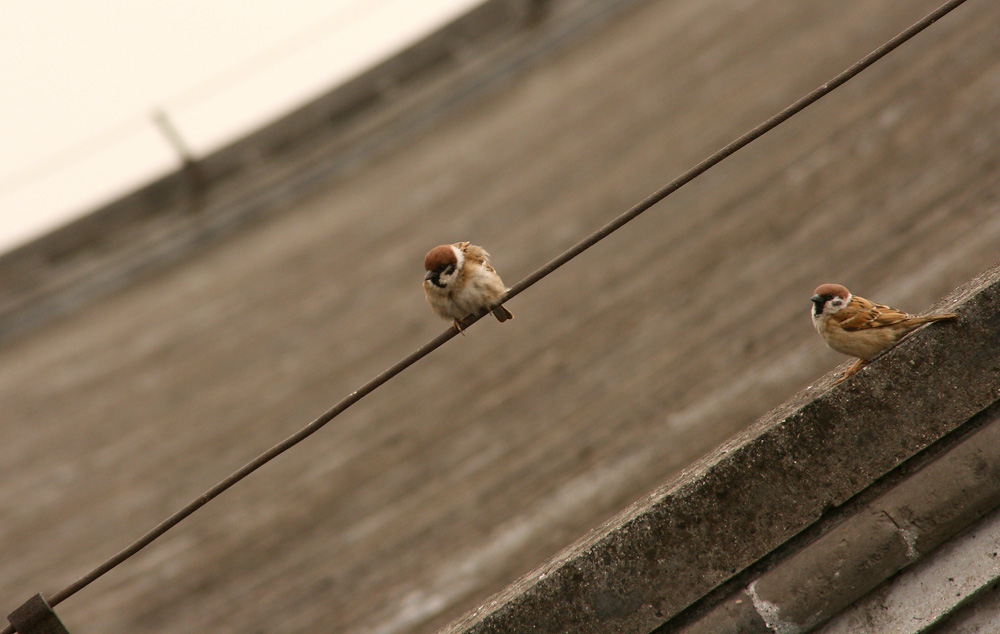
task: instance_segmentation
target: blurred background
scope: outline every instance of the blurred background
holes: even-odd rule
[[[280,3],[269,0],[154,3],[140,5],[122,0],[101,0],[83,5],[4,5],[0,42],[7,96],[0,105],[0,137],[5,140],[0,159],[0,250],[6,250],[90,210],[94,206],[177,167],[177,151],[157,120],[165,116],[193,155],[202,156],[349,79],[478,4],[476,0],[430,0],[418,3],[401,0],[296,0]]]
[[[725,144],[836,74],[936,7],[937,2],[814,3],[705,0],[500,0],[430,3],[269,3],[251,3],[91,4],[77,8],[4,7],[2,45],[9,72],[0,189],[0,227],[9,252],[0,259],[0,587],[6,615],[31,595],[59,590],[445,328],[422,298],[422,255],[437,244],[466,240],[485,246],[510,285]],[[969,2],[837,91],[711,171],[510,302],[513,322],[483,320],[58,608],[70,632],[434,632],[559,551],[845,360],[828,350],[809,324],[809,297],[817,284],[836,281],[867,297],[918,313],[996,261],[999,241],[1000,11],[993,3]]]

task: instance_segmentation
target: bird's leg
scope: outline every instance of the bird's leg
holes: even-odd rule
[[[858,358],[855,363],[848,368],[837,381],[835,381],[833,385],[836,385],[842,382],[860,370],[864,366],[866,362],[862,359]]]
[[[474,319],[477,315],[471,314],[460,320],[455,318],[454,325],[456,329],[460,333],[464,335],[464,330],[468,325],[470,319]]]

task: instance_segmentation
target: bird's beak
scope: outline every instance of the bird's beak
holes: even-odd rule
[[[819,294],[814,294],[810,299],[814,306],[812,313],[814,317],[818,317],[823,312],[825,305],[829,298],[823,296]]]
[[[424,281],[425,280],[426,281],[432,279],[433,276],[434,278],[435,271],[431,270],[425,273]]]

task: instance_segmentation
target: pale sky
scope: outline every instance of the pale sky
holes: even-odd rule
[[[153,112],[163,110],[197,157],[325,91],[464,12],[483,0],[144,0],[52,0],[35,2],[3,2],[0,6],[0,76],[4,90],[0,102],[0,253],[178,166],[178,157],[153,122]]]

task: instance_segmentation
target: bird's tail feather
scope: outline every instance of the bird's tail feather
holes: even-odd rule
[[[907,320],[910,324],[916,325],[955,318],[959,315],[956,313],[944,313],[942,314],[936,314],[914,317]]]
[[[499,305],[491,311],[496,318],[499,322],[503,322],[514,317],[514,315],[507,309],[503,305]]]

